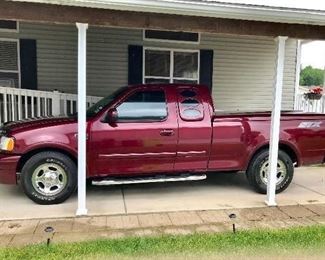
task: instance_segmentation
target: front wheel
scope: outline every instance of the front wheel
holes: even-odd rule
[[[76,190],[77,184],[77,168],[75,163],[67,156],[61,153],[50,151],[46,152],[41,152],[32,156],[25,164],[22,169],[20,183],[22,188],[27,196],[36,203],[45,205],[56,204],[63,202],[70,197],[72,193]]]
[[[269,150],[262,150],[254,156],[247,170],[246,174],[248,181],[253,188],[259,193],[266,194],[267,190],[268,175],[269,163]],[[291,182],[293,178],[294,171],[293,162],[288,154],[280,150],[278,158],[276,182],[276,193],[279,193],[283,191],[288,187]]]

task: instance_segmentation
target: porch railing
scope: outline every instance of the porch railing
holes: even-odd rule
[[[14,121],[29,118],[47,116],[70,115],[77,112],[77,95],[75,94],[61,93],[57,91],[50,92],[46,91],[40,91],[3,87],[0,86],[0,125],[8,121]],[[303,94],[299,94],[296,99],[295,110],[300,110],[306,112],[312,112],[325,113],[325,96],[324,94],[320,100],[310,100],[305,98]],[[87,108],[101,99],[101,97],[91,96],[87,96]]]
[[[298,94],[297,97],[295,106],[295,110],[300,110],[306,112],[310,112],[325,113],[325,95],[322,96],[321,99],[317,100],[313,100],[307,99],[304,97],[304,94]]]
[[[47,116],[70,115],[77,112],[77,95],[73,94],[61,93],[57,91],[50,92],[46,91],[39,91],[4,87],[0,87],[0,125],[5,122],[37,117]],[[87,107],[92,105],[102,98],[101,97],[87,96]]]

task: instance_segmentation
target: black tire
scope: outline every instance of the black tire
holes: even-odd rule
[[[61,153],[52,151],[45,151],[34,155],[30,158],[27,161],[24,165],[21,172],[20,184],[24,192],[30,199],[39,204],[45,205],[58,204],[63,202],[69,198],[75,191],[77,187],[77,167],[71,158]],[[55,184],[49,189],[47,194],[42,193],[42,184],[45,188],[45,184],[52,184],[51,181],[58,182],[64,182],[55,188]],[[54,171],[54,177],[53,176],[52,172],[48,171],[49,175],[48,177],[42,167],[48,167]],[[40,181],[33,181],[33,178],[40,178],[39,174],[42,178],[43,175],[48,178]],[[54,180],[49,178],[56,178]],[[38,169],[40,169],[38,174]]]
[[[262,150],[255,155],[251,161],[246,173],[247,178],[250,185],[258,192],[263,194],[267,194],[267,185],[261,176],[260,172],[263,166],[268,160],[269,154],[269,150]],[[280,150],[279,153],[278,160],[284,164],[286,169],[286,173],[282,180],[276,185],[276,193],[279,193],[285,190],[289,185],[293,179],[294,171],[293,163],[289,155],[283,151]]]

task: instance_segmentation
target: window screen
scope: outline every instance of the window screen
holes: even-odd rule
[[[117,107],[118,117],[118,121],[132,121],[151,120],[155,120],[159,121],[165,119],[167,116],[167,111],[165,94],[163,90],[158,90],[156,91],[139,91],[133,94],[125,100],[122,104]]]
[[[147,76],[158,77],[169,77],[170,75],[170,52],[168,51],[152,50],[146,50],[145,61],[145,73]]]
[[[163,50],[146,48],[144,53],[145,55],[145,64],[144,83],[182,83],[197,84],[199,80],[199,68],[198,64],[199,58],[199,51],[177,51],[165,49]]]
[[[0,70],[13,71],[17,71],[18,69],[18,63],[17,42],[15,41],[1,41],[0,39]]]
[[[19,87],[19,80],[18,49],[18,41],[4,40],[0,40],[0,86],[9,87]]]
[[[196,52],[193,53],[189,52],[174,52],[174,69],[173,74],[174,78],[189,79],[197,79],[198,77],[198,53]]]

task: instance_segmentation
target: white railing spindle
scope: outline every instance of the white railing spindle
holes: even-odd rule
[[[7,100],[7,93],[8,92],[4,91],[4,105],[3,103],[4,109],[4,122],[7,122],[8,120],[8,110],[7,103],[8,105]]]
[[[298,110],[306,112],[312,112],[321,113],[325,113],[325,95],[322,96],[321,99],[317,100],[314,100],[306,99],[304,95],[303,94],[299,94],[298,96],[297,94],[296,105],[295,107],[297,111]]]

